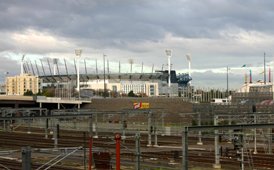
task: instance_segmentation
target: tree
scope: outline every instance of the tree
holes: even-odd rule
[[[40,89],[39,92],[35,95],[40,96],[42,96],[43,95]]]
[[[24,92],[24,96],[33,96],[34,95],[32,91],[30,90],[26,90],[28,91]]]
[[[132,90],[128,93],[128,97],[137,97],[136,93],[135,95],[134,92]]]
[[[54,88],[50,87],[43,89],[42,95],[48,97],[54,97]]]

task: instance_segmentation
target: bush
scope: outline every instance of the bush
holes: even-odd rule
[[[32,91],[31,90],[27,90],[24,94],[24,96],[33,96],[34,95]]]
[[[128,93],[128,97],[137,97],[137,95],[133,93],[135,92],[131,91]]]

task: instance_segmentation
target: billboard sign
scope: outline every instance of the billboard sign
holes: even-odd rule
[[[136,109],[149,109],[150,107],[149,103],[138,102],[134,102],[136,103],[133,103],[133,108]]]

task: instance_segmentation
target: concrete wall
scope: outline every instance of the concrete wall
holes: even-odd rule
[[[84,105],[83,108],[88,108],[95,109],[98,111],[120,111],[124,109],[133,109],[133,103],[137,102],[141,102],[150,103],[150,108],[153,109],[161,109],[166,110],[163,112],[170,113],[192,113],[192,104],[188,102],[183,101],[182,98],[171,98],[159,97],[155,98],[151,97],[153,98],[116,98],[96,99],[92,99],[92,103]]]

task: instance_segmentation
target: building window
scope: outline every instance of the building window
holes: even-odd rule
[[[155,90],[154,85],[150,85],[150,96],[154,96],[155,94]]]
[[[112,89],[113,92],[117,92],[117,87],[118,86],[114,85],[113,84]]]

